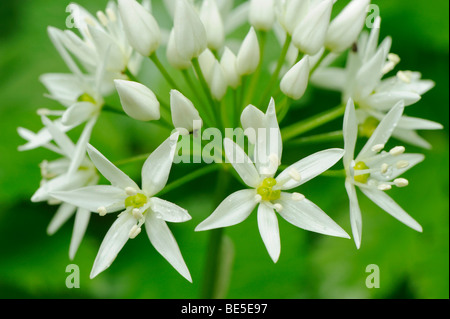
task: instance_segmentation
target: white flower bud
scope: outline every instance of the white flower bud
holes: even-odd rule
[[[189,68],[191,65],[191,61],[186,59],[182,58],[178,52],[175,41],[174,31],[172,30],[170,34],[167,46],[166,52],[166,56],[171,66],[177,69],[182,70]]]
[[[249,18],[249,22],[255,29],[260,30],[267,31],[271,30],[275,20],[274,0],[250,0]]]
[[[281,81],[280,87],[282,92],[289,97],[295,100],[297,100],[301,98],[306,90],[308,84],[310,68],[309,65],[309,57],[305,56],[287,72]]]
[[[260,50],[258,41],[256,33],[253,27],[251,27],[249,32],[245,38],[241,46],[237,56],[236,63],[236,67],[237,71],[240,76],[244,75],[248,75],[254,72],[257,68],[259,64],[260,60]]]
[[[202,124],[202,120],[197,110],[194,106],[192,102],[181,93],[176,90],[171,90],[170,95],[170,103],[172,116],[172,120],[175,128],[183,128],[190,132],[194,132],[194,122],[199,120]]]
[[[159,47],[161,40],[161,33],[158,24],[152,15],[140,4],[134,0],[118,0],[120,15],[128,42],[137,52],[144,56],[150,56]]]
[[[330,24],[326,37],[325,46],[330,50],[334,52],[341,52],[348,48],[355,42],[363,27],[365,22],[367,6],[369,5],[370,0],[352,0]]]
[[[189,61],[198,56],[206,49],[207,45],[206,31],[200,17],[190,3],[185,0],[177,0],[174,22],[174,36],[175,46],[179,56],[181,59]]]
[[[225,38],[225,34],[223,22],[217,5],[216,0],[204,0],[201,7],[200,12],[200,18],[203,23],[206,31],[207,43],[208,47],[213,50],[218,50],[222,48]]]
[[[227,83],[225,75],[222,67],[220,63],[216,60],[213,66],[213,68],[212,75],[210,84],[210,88],[212,95],[216,100],[220,101],[225,96],[227,89]]]
[[[227,47],[225,47],[220,63],[224,72],[225,78],[227,82],[227,85],[235,89],[240,85],[241,79],[238,73],[237,72],[236,65],[236,61],[237,59],[235,54]]]
[[[292,35],[296,27],[301,20],[305,15],[308,10],[309,4],[309,0],[283,0],[281,1],[277,1],[278,9],[278,19],[280,23],[289,35]]]
[[[122,106],[126,114],[134,119],[142,121],[158,120],[160,117],[160,105],[154,93],[148,87],[136,82],[116,79],[114,82],[119,95]]]
[[[208,84],[211,83],[212,78],[213,74],[213,70],[216,59],[214,55],[211,51],[210,49],[206,49],[198,58],[199,64],[204,77]]]
[[[323,46],[329,25],[333,2],[332,0],[323,0],[309,11],[306,17],[297,25],[292,36],[293,44],[302,52],[312,56],[316,54]]]

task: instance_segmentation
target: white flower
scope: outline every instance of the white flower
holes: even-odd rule
[[[276,5],[278,20],[279,22],[284,29],[289,35],[293,34],[295,29],[299,23],[305,16],[309,9],[310,1],[306,0],[282,0],[277,2],[277,7]]]
[[[305,56],[286,73],[282,79],[280,84],[280,88],[283,93],[292,99],[297,100],[301,98],[305,92],[309,81],[310,68],[309,61],[309,57]]]
[[[269,31],[272,27],[274,23],[275,19],[275,13],[274,0],[250,0],[249,19],[250,24],[257,30]]]
[[[403,102],[398,102],[382,120],[368,141],[358,155],[354,158],[355,147],[358,134],[358,126],[353,102],[350,98],[347,104],[343,127],[345,146],[345,152],[343,160],[347,177],[345,184],[350,201],[350,218],[353,235],[357,248],[361,246],[362,224],[361,213],[356,194],[355,185],[370,199],[381,208],[403,223],[417,231],[422,231],[422,227],[409,215],[390,197],[383,191],[390,190],[392,186],[403,187],[408,186],[408,180],[398,177],[403,173],[425,159],[422,154],[405,154],[405,148],[401,146],[394,147],[388,152],[382,151],[399,121],[404,108]]]
[[[118,0],[120,15],[125,33],[129,44],[138,52],[142,55],[148,57],[159,47],[161,40],[161,33],[158,24],[150,12],[149,12],[140,4],[134,0]]]
[[[225,47],[223,54],[220,61],[227,83],[227,85],[235,89],[239,86],[241,82],[241,78],[237,71],[236,66],[236,60],[237,58],[235,54],[227,47]]]
[[[184,129],[190,133],[200,129],[203,123],[198,111],[190,100],[177,90],[171,90],[170,95],[170,103],[172,119],[175,128],[180,129]],[[181,133],[185,130],[180,130]]]
[[[160,105],[154,93],[148,88],[142,84],[137,82],[122,80],[115,80],[114,82],[120,98],[121,104],[126,114],[137,120],[143,121],[160,120]]]
[[[434,82],[429,80],[422,80],[420,72],[399,71],[396,76],[382,79],[384,75],[391,71],[400,60],[396,54],[389,53],[392,41],[390,37],[386,37],[378,47],[381,18],[377,17],[370,34],[363,32],[353,49],[349,54],[346,68],[342,69],[334,67],[321,67],[313,74],[311,79],[313,83],[322,87],[341,91],[343,104],[347,102],[350,97],[357,107],[357,117],[362,135],[370,137],[379,122],[392,107],[402,100],[405,106],[409,106],[419,101],[423,95],[434,86]],[[433,130],[442,129],[442,124],[418,118],[414,118],[403,115],[391,136],[408,143],[425,148],[431,148],[430,144],[416,133],[416,130]]]
[[[336,52],[342,52],[351,46],[357,38],[363,28],[366,17],[366,13],[370,0],[352,0],[339,14],[339,15],[332,20],[329,26],[325,42],[325,47],[331,51]]]
[[[141,231],[141,227],[144,223],[148,236],[155,249],[183,276],[191,282],[191,277],[183,259],[178,246],[166,222],[185,222],[191,218],[187,211],[176,205],[153,196],[163,189],[167,182],[171,168],[179,134],[175,132],[149,156],[142,168],[142,184],[141,188],[124,173],[115,166],[93,147],[89,146],[88,151],[91,159],[104,177],[110,181],[111,186],[103,185],[86,187],[67,192],[52,192],[52,196],[61,200],[97,213],[101,215],[122,210],[117,219],[107,233],[101,245],[93,266],[90,277],[93,278],[110,266],[129,238],[135,238]]]
[[[236,63],[236,70],[240,76],[248,75],[254,72],[257,68],[260,62],[260,50],[257,36],[255,31],[253,27],[251,27],[243,42],[242,43],[237,56]]]
[[[93,163],[85,156],[85,147],[76,146],[58,126],[45,117],[42,117],[43,122],[49,133],[55,141],[56,145],[51,144],[51,149],[64,157],[51,161],[44,161],[40,164],[42,179],[40,187],[33,195],[31,201],[38,202],[46,201],[50,204],[61,204],[50,223],[47,229],[47,234],[52,235],[70,218],[75,214],[75,221],[69,251],[69,257],[73,260],[85,233],[90,217],[89,211],[66,202],[61,202],[49,194],[54,191],[67,191],[90,185],[97,185],[99,178]],[[79,140],[78,144],[87,144],[86,138]]]
[[[201,6],[200,11],[200,18],[205,28],[206,32],[207,40],[207,45],[209,49],[216,50],[220,50],[224,44],[225,38],[225,32],[221,14],[218,7],[216,0],[204,0]]]
[[[276,117],[275,107],[273,98],[265,115],[253,106],[247,107],[242,116],[243,127],[247,127],[246,133],[249,134],[249,128],[253,129],[255,133],[252,139],[255,143],[255,161],[253,162],[238,145],[228,138],[224,139],[225,155],[244,182],[250,188],[235,192],[227,197],[210,216],[196,227],[196,231],[200,231],[230,226],[240,223],[248,217],[257,205],[258,207],[258,224],[261,236],[270,256],[275,263],[279,258],[281,246],[276,212],[287,221],[298,227],[311,231],[334,236],[349,238],[345,231],[340,227],[317,206],[300,193],[288,193],[284,191],[300,186],[328,169],[341,159],[343,153],[343,149],[330,149],[316,153],[297,162],[287,168],[276,177],[274,177],[280,163],[282,146],[281,145],[281,136]]]

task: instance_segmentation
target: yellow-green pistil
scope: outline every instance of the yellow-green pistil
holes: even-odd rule
[[[126,207],[139,208],[143,206],[147,203],[147,196],[146,196],[143,194],[138,193],[138,194],[131,196],[127,197],[125,200],[125,205]]]
[[[257,189],[257,194],[259,194],[264,201],[271,201],[279,199],[281,194],[281,190],[273,190],[273,188],[277,183],[275,179],[273,178],[265,178]]]
[[[368,180],[370,176],[370,173],[366,173],[368,174],[363,174],[354,176],[354,180],[357,182],[365,184]],[[355,164],[354,168],[355,172],[357,170],[366,170],[370,168],[363,162],[361,161]]]
[[[359,133],[360,135],[365,137],[370,138],[379,124],[380,122],[379,120],[374,117],[370,116],[366,118],[366,119],[359,127]]]
[[[84,93],[78,97],[78,102],[89,102],[95,104],[96,102],[94,98],[90,95],[86,93]]]

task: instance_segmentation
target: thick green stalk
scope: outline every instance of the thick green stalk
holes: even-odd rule
[[[149,57],[155,65],[166,80],[172,87],[173,88],[179,90],[179,87],[167,71],[160,61],[155,52]]]
[[[341,131],[332,131],[334,132],[329,132],[321,134],[299,138],[294,140],[289,141],[289,145],[291,146],[295,146],[311,144],[316,143],[324,143],[329,142],[342,141],[343,139],[343,132]]]
[[[281,130],[283,141],[287,141],[302,134],[312,130],[340,117],[344,115],[345,109],[345,105],[340,105],[330,110],[322,113],[321,113],[310,118],[296,123],[286,127]]]

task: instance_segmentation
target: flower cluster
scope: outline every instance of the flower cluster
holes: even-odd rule
[[[384,150],[391,137],[424,149],[431,146],[416,131],[442,129],[441,124],[404,115],[405,108],[416,103],[435,84],[429,80],[423,80],[418,72],[400,71],[387,78],[401,59],[390,51],[392,39],[387,37],[379,44],[381,17],[375,17],[369,31],[365,30],[370,0],[353,0],[333,18],[334,0],[251,0],[235,5],[233,0],[164,0],[168,15],[173,23],[170,29],[163,28],[168,23],[152,12],[151,1],[111,0],[105,10],[93,15],[77,4],[68,5],[76,32],[48,27],[48,35],[70,72],[45,74],[40,78],[48,92],[47,96],[65,107],[61,110],[38,109],[44,127],[37,134],[21,127],[17,131],[27,142],[18,148],[23,151],[42,147],[59,155],[60,159],[41,162],[42,183],[30,200],[59,206],[47,232],[52,234],[75,213],[75,220],[69,258],[74,257],[84,235],[92,213],[102,216],[119,212],[101,244],[91,272],[91,279],[110,266],[127,241],[138,237],[143,225],[153,246],[184,278],[192,280],[177,243],[167,224],[186,222],[192,218],[184,208],[160,198],[164,193],[216,169],[233,174],[246,187],[229,194],[195,230],[203,231],[235,225],[243,221],[257,208],[257,221],[262,240],[272,260],[277,263],[281,250],[278,216],[299,228],[326,235],[347,238],[351,237],[318,206],[298,191],[299,187],[341,162],[344,169],[331,171],[333,176],[341,177],[349,198],[349,212],[352,236],[359,250],[362,236],[362,210],[358,203],[356,188],[385,211],[414,230],[422,231],[422,227],[386,193],[393,187],[406,187],[409,182],[400,175],[425,159],[423,154],[407,154],[403,145]],[[140,186],[90,144],[93,129],[102,113],[110,111],[163,127],[165,141],[149,155],[145,155]],[[315,128],[343,117],[342,131],[303,138],[319,142],[338,136],[345,148],[331,148],[309,155],[290,165],[282,164],[283,144]],[[280,128],[280,123],[303,96],[310,85],[340,92],[342,97],[339,106],[309,118],[290,119],[293,124]],[[185,140],[194,142],[194,147],[186,151],[195,157],[197,145],[214,151],[214,157],[208,151],[208,165],[166,186],[175,158]],[[139,80],[144,59],[149,59],[165,83],[158,91]],[[216,129],[220,137],[219,147],[212,147],[198,140],[202,129]],[[66,134],[78,126],[84,126],[75,144]],[[122,108],[106,104],[104,100],[116,93]],[[366,138],[367,142],[355,157],[357,142]],[[99,185],[100,174],[109,181],[111,185]],[[341,66],[342,57],[347,57],[345,66]]]

